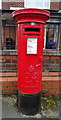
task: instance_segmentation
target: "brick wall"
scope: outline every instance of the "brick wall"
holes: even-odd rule
[[[59,3],[58,0],[57,0],[58,1],[56,2],[51,2],[50,5],[50,9],[53,10],[59,10],[60,8],[60,1]]]
[[[61,56],[46,56],[48,57],[44,56],[43,65],[43,71],[56,72],[57,72],[61,71]]]
[[[61,11],[61,0],[59,4],[59,8]]]
[[[60,94],[61,96],[61,72],[60,72],[61,70],[59,69],[57,69],[56,64],[56,62],[59,66],[61,63],[61,56],[49,56],[51,57],[47,56],[44,56],[43,61],[43,70],[42,77],[43,75],[42,80],[42,91],[44,95],[58,95]],[[3,56],[1,57],[0,55],[0,66],[2,64],[1,63],[3,60],[3,64],[2,65],[5,67],[2,67],[2,72],[0,69],[0,86],[2,83],[2,89],[1,89],[3,94],[13,94],[17,93],[17,77],[18,79],[17,70],[17,56]],[[52,64],[52,61],[56,61],[54,62],[53,63],[54,66],[51,66],[51,68],[48,68],[48,70],[46,65],[48,61],[49,64]],[[55,71],[54,69],[55,66]],[[2,60],[1,62],[1,58]],[[60,64],[59,62],[60,60]],[[53,69],[53,73],[52,71]]]
[[[24,5],[24,2],[2,2],[2,9],[10,9],[10,7],[22,7],[23,9]]]
[[[57,95],[55,96],[60,95],[61,95],[61,85],[60,87],[61,83],[61,80],[60,82],[61,76],[60,75],[61,73],[59,72],[43,72],[42,85],[42,91],[44,94],[45,95]]]

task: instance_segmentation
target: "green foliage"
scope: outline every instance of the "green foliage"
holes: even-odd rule
[[[41,109],[45,110],[49,109],[53,110],[51,109],[57,109],[58,108],[58,104],[59,98],[54,96],[49,96],[47,97],[42,97],[41,102]]]
[[[48,104],[55,104],[56,103],[55,100],[51,99],[49,99],[49,98],[44,101]]]
[[[2,95],[2,97],[11,97],[13,95],[8,94],[10,95],[7,94],[6,95]]]

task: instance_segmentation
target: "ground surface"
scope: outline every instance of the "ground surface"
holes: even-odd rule
[[[29,118],[27,117],[32,118],[59,118],[59,112],[60,114],[59,109],[61,109],[60,106],[61,102],[57,101],[58,106],[57,104],[56,106],[53,100],[52,102],[48,100],[47,99],[47,98],[42,99],[41,102],[42,102],[41,105],[40,109],[41,107],[40,112],[41,113],[36,114],[38,115],[32,116],[28,116],[24,115],[20,112],[18,112],[16,104],[16,96],[14,95],[10,96],[4,96],[2,99],[2,118]]]

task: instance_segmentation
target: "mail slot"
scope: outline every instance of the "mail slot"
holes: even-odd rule
[[[13,17],[16,21],[18,26],[18,102],[19,100],[18,105],[18,109],[22,111],[22,113],[32,115],[38,113],[40,106],[40,101],[42,89],[42,63],[43,53],[44,37],[44,26],[47,19],[48,21],[48,19],[50,15],[50,13],[48,11],[40,9],[32,8],[28,8],[19,10],[13,12]]]
[[[38,28],[25,28],[25,30],[26,32],[31,31],[36,32],[34,31],[39,32],[40,32],[40,29]]]

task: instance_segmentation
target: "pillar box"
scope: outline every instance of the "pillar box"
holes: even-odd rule
[[[21,113],[32,115],[38,113],[40,106],[40,101],[42,89],[42,65],[43,53],[44,37],[44,26],[47,19],[48,21],[50,14],[48,11],[40,9],[32,8],[27,8],[25,9],[17,10],[13,12],[13,17],[16,21],[18,26],[18,109],[23,112]]]

